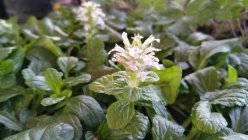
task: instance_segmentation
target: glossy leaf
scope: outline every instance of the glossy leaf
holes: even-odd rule
[[[124,100],[120,100],[116,102],[112,104],[111,104],[107,110],[106,119],[107,117],[107,122],[108,126],[112,129],[119,129],[123,128],[131,121],[135,114],[135,112],[134,105],[130,102]]]

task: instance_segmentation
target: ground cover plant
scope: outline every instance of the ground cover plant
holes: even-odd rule
[[[82,5],[73,7],[60,7],[44,18],[39,20],[34,17],[29,18],[25,24],[20,25],[16,19],[0,20],[0,139],[9,140],[103,140],[114,139],[193,140],[248,140],[248,39],[248,21],[247,16],[248,0],[242,0],[131,0],[82,1]]]

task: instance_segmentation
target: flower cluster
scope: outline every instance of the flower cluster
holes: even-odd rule
[[[161,51],[158,49],[153,47],[151,43],[155,41],[158,42],[161,40],[157,39],[156,39],[152,36],[151,36],[144,41],[144,43],[143,44],[141,40],[143,37],[139,35],[135,35],[133,38],[132,45],[129,41],[127,37],[127,33],[123,32],[122,35],[123,42],[125,46],[124,48],[121,47],[116,44],[115,48],[114,48],[108,53],[117,52],[112,56],[112,61],[117,62],[124,66],[126,70],[135,73],[138,78],[143,82],[147,79],[147,75],[149,74],[149,69],[154,68],[159,69],[159,70],[163,68],[163,65],[159,64],[159,59],[154,56],[156,51]]]
[[[80,22],[84,23],[84,28],[87,32],[92,26],[101,26],[99,27],[104,28],[105,25],[104,20],[105,15],[100,7],[100,5],[94,2],[90,1],[89,2],[85,2],[81,4],[82,5],[78,8],[77,15],[77,20],[82,21]]]

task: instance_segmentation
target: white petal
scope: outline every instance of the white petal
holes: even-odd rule
[[[146,46],[153,42],[153,41],[160,42],[160,39],[156,39],[152,36],[150,36],[150,37],[146,39],[144,43],[141,45]]]
[[[127,37],[127,33],[125,32],[123,32],[122,35],[123,42],[125,46],[131,46],[131,45]]]
[[[126,54],[126,50],[125,50],[121,47],[116,44],[114,48],[110,51],[109,51],[108,55],[113,52],[115,51],[118,52]]]

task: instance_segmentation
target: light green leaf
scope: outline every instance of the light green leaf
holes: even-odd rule
[[[204,69],[203,69],[190,74],[186,76],[185,77],[184,79],[186,80],[196,93],[200,94],[201,95],[205,93],[206,92],[210,91],[214,91],[218,89],[219,89],[219,80],[217,70],[215,67],[209,67]]]
[[[248,79],[244,78],[238,78],[238,79],[236,83],[231,83],[227,85],[224,86],[225,89],[246,89],[247,91],[248,87]]]
[[[111,75],[106,75],[102,77],[93,82],[89,85],[90,90],[91,90],[98,93],[105,93],[105,90],[104,92],[106,85],[108,85],[112,80],[113,82],[113,76]]]
[[[134,88],[127,86],[126,86],[121,90],[118,92],[121,94],[115,95],[117,94],[112,94],[114,95],[120,100],[124,100],[133,102],[139,100],[141,98],[142,90],[143,92],[142,88],[134,87]]]
[[[179,125],[174,122],[172,122],[158,115],[157,115],[153,118],[152,123],[153,121],[152,134],[154,140],[165,140],[169,139],[178,140],[183,139],[184,135],[184,129],[183,127]]]
[[[48,68],[45,72],[45,83],[57,94],[59,94],[61,91],[62,86],[63,88],[63,83],[62,78],[61,78],[63,74],[62,73],[57,71],[57,70],[52,68]]]
[[[174,103],[177,97],[178,92],[182,75],[182,69],[176,66],[172,66],[174,67],[167,68],[164,70],[154,70],[154,72],[158,75],[160,79],[156,84],[160,86],[162,90],[164,97],[166,98],[168,103],[170,104]]]
[[[191,116],[192,118],[192,122],[196,128],[197,128],[201,131],[205,133],[212,134],[219,132],[221,129],[227,126],[227,122],[223,116],[219,113],[212,113],[211,110],[211,105],[209,101],[201,101],[196,103],[192,110]]]
[[[67,104],[65,109],[68,111],[73,113],[80,118],[81,121],[87,126],[93,128],[97,127],[103,120],[104,119],[104,115],[103,111],[101,107],[95,99],[89,96],[79,95],[81,96],[77,96],[70,99]]]
[[[125,127],[132,119],[135,114],[135,112],[134,105],[131,103],[127,101],[123,100],[120,100],[116,102],[112,104],[111,104],[107,110],[106,119],[107,117],[107,123],[111,130],[112,129],[120,129]]]
[[[41,104],[44,106],[48,106],[56,104],[60,102],[65,99],[65,96],[63,96],[58,98],[52,97],[48,97],[41,100]]]
[[[6,75],[11,73],[12,71],[13,73],[14,67],[14,62],[12,60],[8,59],[7,60],[1,61],[0,64],[0,77],[2,77]]]
[[[114,80],[108,83],[105,87],[104,91],[106,94],[113,95],[124,94],[122,93],[128,92],[129,89],[127,81],[124,79],[117,79],[115,80]]]
[[[22,124],[16,119],[14,115],[10,114],[10,113],[5,111],[1,111],[0,114],[0,123],[4,124],[7,128],[13,130],[17,131],[21,131],[23,128]]]
[[[228,76],[225,80],[225,82],[226,84],[235,83],[238,81],[238,76],[237,72],[233,67],[229,65],[228,68]]]
[[[63,56],[64,53],[63,52],[61,49],[62,48],[60,48],[54,44],[54,42],[50,39],[44,37],[44,38],[39,41],[37,45],[43,47],[51,52],[56,56],[59,57],[59,56]]]
[[[212,92],[208,92],[201,96],[201,100],[207,101],[205,100],[207,100],[212,104],[218,104],[230,107],[237,106],[243,106],[247,104],[248,102],[248,91],[247,91],[243,89],[228,89],[230,90],[225,90]]]
[[[112,131],[109,137],[111,139],[121,139],[125,138],[132,139],[144,139],[149,130],[150,126],[149,120],[147,116],[143,115],[142,113],[136,112],[132,119],[124,128],[115,130]]]
[[[0,48],[0,61],[1,61],[5,58],[17,48],[15,47],[9,47],[7,48]]]
[[[77,66],[78,61],[79,61],[77,57],[75,57],[69,56],[71,57],[61,56],[63,57],[59,57],[57,61],[57,63],[59,67],[64,73],[68,74],[73,68]]]

